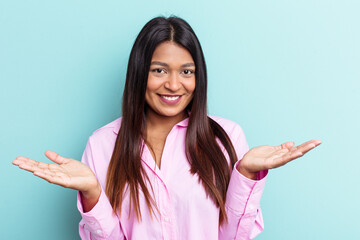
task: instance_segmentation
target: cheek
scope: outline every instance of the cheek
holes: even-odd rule
[[[147,90],[146,89],[145,98],[146,103],[150,104],[148,103],[152,101],[149,100],[151,100],[149,91]]]
[[[153,77],[149,76],[148,78],[146,91],[150,93],[160,88],[162,83],[160,79]]]
[[[151,101],[151,95],[153,91],[153,82],[154,82],[152,78],[149,76],[148,78],[146,90],[145,97],[145,101],[149,104]]]
[[[186,82],[184,85],[185,89],[190,93],[193,93],[195,89],[196,84],[195,82],[195,78],[191,80]]]

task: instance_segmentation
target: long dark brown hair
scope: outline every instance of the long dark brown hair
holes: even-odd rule
[[[191,167],[189,171],[193,174],[197,174],[207,194],[220,210],[219,224],[227,220],[225,209],[225,200],[232,167],[237,159],[236,153],[230,139],[222,127],[207,116],[207,77],[205,59],[198,39],[189,24],[181,18],[175,17],[158,17],[151,20],[143,27],[136,39],[130,54],[128,65],[122,105],[122,121],[108,169],[106,183],[106,192],[114,211],[121,211],[121,204],[124,198],[124,191],[130,191],[130,204],[134,209],[137,218],[141,221],[139,196],[140,188],[143,194],[151,215],[154,213],[153,207],[157,208],[156,204],[150,193],[151,189],[146,188],[146,182],[151,183],[141,163],[141,159],[143,148],[143,139],[146,127],[145,102],[145,96],[148,74],[153,53],[159,44],[166,41],[172,41],[186,48],[190,53],[195,63],[196,69],[195,74],[196,80],[193,98],[186,110],[191,112],[189,119],[185,143],[186,155]],[[225,148],[230,158],[229,164],[216,140],[217,138]]]

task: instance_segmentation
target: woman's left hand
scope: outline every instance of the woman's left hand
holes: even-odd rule
[[[265,145],[256,147],[251,149],[245,154],[243,158],[238,165],[237,168],[238,171],[245,176],[251,179],[256,179],[256,173],[263,170],[271,169],[279,167],[293,160],[302,156],[309,151],[322,143],[320,140],[310,140],[298,146],[294,146],[294,142],[287,142],[282,144],[278,146],[273,146]]]

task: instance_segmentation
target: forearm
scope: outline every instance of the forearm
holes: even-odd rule
[[[244,169],[246,168],[242,167],[241,162],[241,160],[239,164],[238,164],[236,168],[239,172],[240,173],[244,176],[248,178],[253,180],[257,180],[257,174],[256,172],[252,173],[254,172],[250,172]]]
[[[83,211],[86,212],[90,211],[96,204],[98,202],[101,192],[101,187],[99,183],[98,183],[96,187],[88,191],[80,191],[81,198],[81,202],[83,207]]]
[[[92,209],[89,203],[89,211],[85,212],[84,206],[85,208],[87,203],[89,202],[81,200],[83,199],[82,192],[78,192],[77,206],[82,218],[79,225],[79,232],[81,239],[86,240],[108,240],[113,239],[119,240],[124,239],[124,235],[122,231],[120,221],[117,215],[113,211],[112,207],[105,193],[101,187],[100,195]],[[83,201],[86,204],[82,204]]]
[[[262,216],[260,206],[260,201],[265,184],[267,172],[261,172],[253,174],[248,172],[242,172],[243,168],[239,168],[241,161],[238,161],[235,165],[234,171],[232,173],[227,192],[226,201],[225,205],[228,218],[228,222],[219,227],[219,239],[251,239],[262,231],[263,225]]]

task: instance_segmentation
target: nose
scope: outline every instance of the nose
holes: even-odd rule
[[[166,82],[165,83],[165,88],[173,92],[175,92],[181,88],[181,84],[180,77],[175,73],[171,73],[168,78]]]

